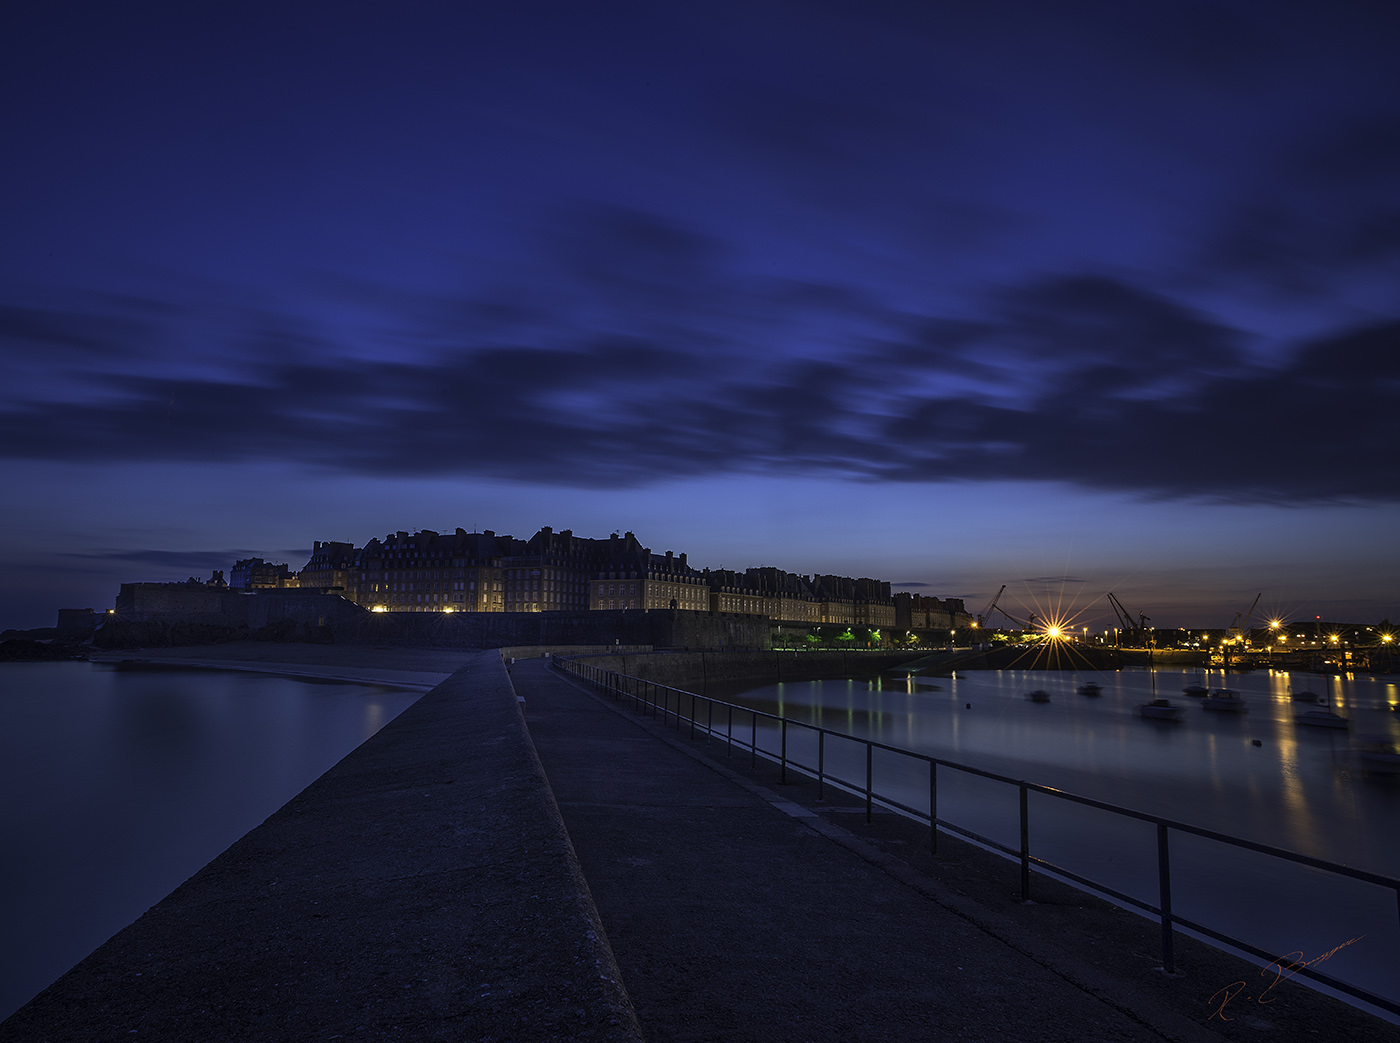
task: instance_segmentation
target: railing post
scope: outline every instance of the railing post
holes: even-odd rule
[[[1159,885],[1159,904],[1161,920],[1161,936],[1163,971],[1168,974],[1174,974],[1173,934],[1171,906],[1170,869],[1167,825],[1159,822],[1157,826]]]
[[[783,716],[780,720],[781,749],[780,758],[780,782],[785,783],[786,779],[787,743],[787,718]]]
[[[873,746],[867,741],[866,746],[866,783],[865,787],[866,807],[866,819],[867,825],[873,821],[873,793],[872,789],[873,771]]]
[[[1026,902],[1030,901],[1030,848],[1029,837],[1028,792],[1027,784],[1023,780],[1018,784],[1019,794],[1020,816],[1020,849],[1021,871],[1021,901]]]
[[[824,787],[824,750],[825,730],[820,730],[819,735],[818,762],[818,774],[817,778],[818,784],[818,800],[823,799]]]
[[[696,695],[692,692],[691,700],[692,702],[690,718],[690,729],[689,738],[693,740],[695,732],[696,702]]]
[[[733,713],[734,707],[729,703],[727,717],[727,758],[732,759],[733,739]]]
[[[713,712],[714,700],[707,697],[707,706],[706,745],[710,745],[713,733]]]
[[[929,764],[930,828],[930,854],[937,855],[937,785],[936,772],[937,762],[930,759]]]
[[[756,734],[757,716],[755,712],[751,711],[751,768],[756,766],[756,753],[757,749],[756,742]]]

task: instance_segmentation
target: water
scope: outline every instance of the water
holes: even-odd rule
[[[89,952],[149,908],[416,700],[419,694],[375,686],[286,678],[265,674],[165,668],[133,670],[89,663],[14,663],[0,666],[0,870],[0,1018],[7,1016]]]
[[[956,677],[786,683],[752,690],[734,701],[803,721],[1379,874],[1400,878],[1400,778],[1363,772],[1352,746],[1362,734],[1400,742],[1400,687],[1394,678],[1335,678],[1267,672],[1240,674],[1127,670],[1119,672],[960,671]],[[1305,961],[1358,938],[1314,968],[1400,1001],[1400,929],[1395,892],[1180,833],[1171,834],[1173,910],[1283,956],[1299,950]],[[1157,900],[1155,827],[1038,794],[1030,795],[1031,849],[1041,857],[1155,905]],[[1017,788],[940,768],[938,780],[939,816],[1014,848],[1020,846]],[[876,752],[874,787],[923,812],[929,807],[927,765]],[[1347,731],[1297,726],[1290,691],[1316,691],[1353,723]],[[1241,691],[1250,711],[1239,715],[1209,712],[1180,690],[1197,683]],[[864,747],[827,737],[826,770],[864,784]],[[1155,695],[1169,698],[1186,712],[1180,723],[1143,719],[1135,709]],[[817,764],[815,733],[789,728],[788,755],[807,767]],[[1098,698],[1076,694],[1077,686],[1092,679],[1104,687]],[[779,742],[772,729],[760,729],[760,746],[776,751]],[[1051,693],[1049,703],[1032,703],[1024,697],[1035,688]]]

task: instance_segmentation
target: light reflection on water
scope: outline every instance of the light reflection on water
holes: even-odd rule
[[[903,678],[785,683],[752,690],[733,700],[795,719],[1387,876],[1400,877],[1400,778],[1364,773],[1354,755],[1353,742],[1360,735],[1400,742],[1395,679],[1252,673],[1126,670],[1119,672],[960,671],[955,678]],[[1394,892],[1181,834],[1172,834],[1174,909],[1281,955],[1300,948],[1315,955],[1360,934],[1367,936],[1317,968],[1400,1000],[1400,934]],[[1032,848],[1037,855],[1146,901],[1157,900],[1155,828],[1106,813],[1031,794]],[[943,768],[938,777],[939,816],[1013,847],[1020,845],[1017,789]],[[875,787],[924,812],[928,807],[927,768],[920,763],[883,754],[875,757]],[[1312,705],[1293,701],[1292,691],[1315,691],[1352,722],[1348,731],[1299,726],[1293,714]],[[1233,688],[1249,703],[1245,714],[1214,713],[1180,692],[1188,684]],[[827,738],[826,770],[863,784],[865,769],[863,747]],[[788,755],[807,767],[817,762],[815,733],[789,728]],[[1136,709],[1155,696],[1169,698],[1185,711],[1179,722],[1143,719]],[[1077,694],[1078,685],[1092,680],[1103,686],[1098,698]],[[1031,703],[1025,695],[1035,688],[1051,693],[1049,703]],[[771,733],[761,744],[777,749]]]
[[[0,872],[0,1019],[6,1016],[256,825],[419,697],[414,692],[252,673],[178,669],[124,670],[88,663],[6,663],[0,674]]]

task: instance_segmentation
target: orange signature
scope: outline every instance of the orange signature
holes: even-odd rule
[[[1273,1003],[1276,998],[1268,995],[1278,984],[1296,975],[1301,969],[1326,960],[1342,949],[1361,940],[1365,934],[1348,940],[1310,960],[1302,961],[1303,952],[1298,950],[1275,960],[1260,971],[1262,977],[1269,978],[1272,969],[1273,980],[1255,997],[1244,997],[1248,999],[1253,998],[1257,1004]],[[1225,1008],[1247,985],[1246,981],[1240,980],[1224,987],[1211,996],[1208,1002],[1214,1004],[1219,997],[1219,1003],[1208,1020],[1219,1019],[1223,1021],[1232,1021],[1236,1019],[1224,1015]]]

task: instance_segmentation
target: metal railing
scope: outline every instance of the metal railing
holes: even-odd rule
[[[1030,901],[1032,866],[1153,916],[1159,920],[1163,971],[1171,975],[1174,971],[1173,925],[1178,925],[1271,964],[1281,961],[1277,955],[1172,911],[1170,836],[1172,832],[1196,836],[1392,890],[1400,917],[1400,880],[1228,835],[922,753],[604,669],[574,659],[555,656],[553,664],[657,719],[674,722],[678,730],[688,723],[690,739],[699,731],[708,738],[724,739],[731,757],[735,748],[749,751],[751,766],[761,757],[779,764],[783,782],[790,768],[817,780],[819,800],[828,785],[864,798],[866,822],[872,821],[875,804],[930,823],[929,850],[936,855],[939,829],[953,833],[1020,861],[1020,900]],[[1036,793],[1155,825],[1157,854],[1158,902],[1156,906],[1037,856],[1030,848],[1029,793]],[[941,768],[1017,787],[1019,799],[1019,846],[1015,848],[937,816],[938,772]],[[879,750],[928,765],[928,813],[874,789],[874,753]],[[1304,965],[1291,963],[1280,968],[1399,1015],[1400,1002]],[[828,735],[864,746],[864,780],[847,780],[832,774],[827,768],[826,741]],[[788,755],[788,733],[793,727],[817,734],[817,764],[805,766]],[[757,741],[759,720],[771,721],[780,738],[778,751],[762,749]],[[741,734],[735,735],[735,711],[740,714]],[[743,716],[748,716],[748,736],[742,735]],[[696,710],[704,703],[704,721]],[[717,708],[723,721],[714,722]]]

